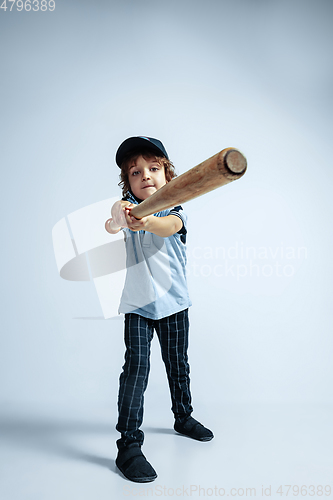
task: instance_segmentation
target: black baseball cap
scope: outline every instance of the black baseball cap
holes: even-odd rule
[[[152,150],[156,155],[160,156],[161,154],[168,159],[168,155],[161,141],[158,140],[158,139],[142,136],[127,138],[119,147],[116,154],[116,164],[120,167],[126,155],[132,150],[139,149],[139,148]]]

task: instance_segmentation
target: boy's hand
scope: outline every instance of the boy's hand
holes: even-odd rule
[[[136,206],[131,203],[121,200],[122,201],[118,201],[112,206],[111,213],[112,219],[115,225],[116,223],[120,228],[123,227],[127,227],[127,223],[125,215],[125,210],[129,208]]]
[[[127,226],[129,229],[135,232],[136,231],[144,230],[149,231],[149,224],[151,220],[155,216],[148,216],[141,219],[136,219],[135,217],[131,216],[131,210],[135,205],[130,206],[132,207],[125,207],[124,214],[125,212],[125,218]]]
[[[170,215],[163,217],[156,217],[153,215],[146,216],[141,219],[137,219],[131,215],[131,211],[136,205],[126,201],[122,200],[116,202],[111,209],[112,219],[108,219],[105,226],[106,229],[109,233],[114,234],[120,231],[121,227],[127,227],[134,232],[142,230],[155,234],[162,237],[169,237],[182,229],[183,224],[182,220],[178,217],[174,215]]]

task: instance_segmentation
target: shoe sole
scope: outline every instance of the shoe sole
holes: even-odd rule
[[[158,477],[157,474],[155,476],[151,476],[140,478],[134,478],[127,475],[122,470],[115,462],[117,468],[125,478],[133,482],[142,483],[152,482],[153,481]]]
[[[183,436],[187,437],[194,440],[202,442],[206,442],[211,440],[215,437],[213,436],[205,438],[200,438],[202,439],[195,438],[187,434],[180,432],[176,430],[175,431],[176,433]]]

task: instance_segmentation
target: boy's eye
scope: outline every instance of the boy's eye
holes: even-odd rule
[[[139,174],[139,171],[132,171],[131,175],[133,176],[137,176],[135,175]]]

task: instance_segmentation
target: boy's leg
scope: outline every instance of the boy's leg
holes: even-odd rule
[[[118,409],[119,413],[116,429],[121,433],[121,438],[117,441],[118,453],[116,460],[117,466],[128,479],[138,482],[147,482],[152,481],[158,476],[141,451],[144,435],[140,428],[143,418],[143,407],[144,395],[147,385],[150,366],[150,346],[153,335],[153,322],[136,314],[131,313],[125,315],[125,343],[126,347],[125,362],[119,381]]]
[[[185,310],[159,320],[155,321],[155,327],[157,332],[161,347],[162,358],[165,364],[170,390],[172,402],[172,410],[176,420],[183,420],[190,416],[193,410],[191,404],[190,381],[189,373],[190,371],[187,352],[188,348],[188,332],[189,328],[188,309]]]
[[[191,404],[190,381],[189,374],[190,370],[187,353],[188,347],[188,332],[189,328],[188,309],[185,310],[155,322],[155,326],[161,345],[162,357],[165,363],[171,395],[172,403],[172,408],[175,418],[175,430],[180,433],[200,441],[210,441],[213,437],[213,433],[199,422],[190,416],[193,410]]]
[[[119,380],[118,409],[118,421],[116,428],[122,435],[121,441],[119,439],[118,445],[127,445],[133,442],[138,442],[140,446],[143,444],[144,435],[140,428],[143,418],[143,411],[144,393],[147,386],[150,367],[150,347],[153,336],[153,321],[133,313],[125,314],[125,328],[124,337],[126,348],[125,357],[125,361]]]

